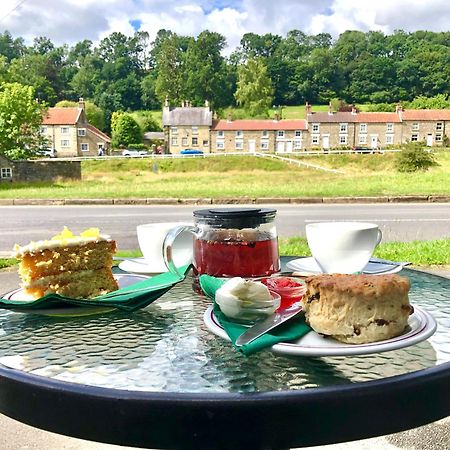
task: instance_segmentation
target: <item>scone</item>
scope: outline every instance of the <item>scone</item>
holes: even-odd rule
[[[306,278],[307,290],[302,302],[307,323],[319,334],[330,336],[339,341],[346,343],[358,344],[374,342],[388,339],[402,334],[407,326],[408,318],[413,310],[409,303],[408,294],[410,287],[410,282],[408,278],[393,274],[383,275],[366,275],[362,274],[354,275],[333,274],[327,275],[323,274]]]

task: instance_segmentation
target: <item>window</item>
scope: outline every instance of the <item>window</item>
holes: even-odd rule
[[[412,124],[412,130],[414,131],[418,131],[419,129],[419,123],[415,122],[413,123]]]
[[[362,133],[367,133],[367,124],[365,123],[361,123],[359,127],[359,132]]]
[[[302,131],[300,130],[295,130],[295,137],[297,137],[301,138],[302,136]]]
[[[43,134],[47,134],[47,128],[46,126],[42,126],[41,128],[40,126],[40,133]]]
[[[196,137],[192,137],[192,146],[198,146],[198,138]]]
[[[442,131],[443,129],[443,122],[437,122],[436,125],[436,131]]]
[[[367,142],[367,137],[364,133],[363,135],[359,135],[359,138],[358,143],[361,144],[366,144]]]
[[[70,145],[70,141],[68,140],[61,140],[61,147],[69,147]]]
[[[171,145],[174,146],[178,146],[178,141],[177,137],[172,137],[171,141]]]
[[[320,131],[320,124],[316,123],[313,123],[312,126],[312,132],[315,133],[319,133]]]
[[[346,135],[343,135],[339,136],[339,142],[341,145],[346,144],[347,144],[347,137]]]
[[[261,150],[268,150],[269,148],[269,141],[267,140],[262,140],[261,143]]]
[[[223,150],[225,146],[224,143],[224,141],[220,140],[219,139],[216,143],[216,149],[219,150]]]
[[[346,123],[341,123],[340,126],[340,131],[338,132],[343,133],[347,133],[348,129],[348,124]]]
[[[178,134],[178,129],[177,127],[173,127],[171,128],[172,134]]]
[[[393,135],[387,135],[386,138],[386,144],[388,145],[392,145],[393,143]]]
[[[435,141],[438,142],[442,142],[442,134],[440,133],[436,133],[435,137]]]
[[[197,126],[193,126],[192,129],[192,133],[193,135],[197,135],[198,133],[198,128]]]
[[[182,146],[187,146],[188,144],[188,139],[187,137],[183,137],[182,140]]]
[[[81,143],[81,151],[89,151],[89,144],[87,143]]]
[[[386,126],[386,133],[393,133],[394,131],[394,124],[392,123],[387,123]]]
[[[278,130],[277,133],[277,138],[284,138],[285,136],[285,131],[283,130]]]
[[[312,141],[311,141],[313,145],[318,145],[319,143],[319,135],[313,135],[312,137]]]
[[[235,149],[238,150],[242,150],[243,148],[243,141],[241,140],[236,140],[235,143]]]
[[[61,127],[60,129],[60,133],[63,134],[68,134],[69,132],[69,128],[67,127]]]
[[[302,145],[302,141],[299,139],[295,139],[294,142],[294,149],[297,150],[301,149]]]
[[[418,141],[418,135],[419,134],[415,133],[411,135],[411,142]]]
[[[219,138],[223,138],[224,136],[224,131],[220,130],[218,131],[217,132],[217,137]]]
[[[1,178],[12,178],[12,169],[8,167],[4,168],[1,168]]]
[[[209,145],[209,141],[207,140],[203,140],[203,146],[208,146]]]
[[[241,130],[237,130],[235,136],[238,138],[242,138],[243,136],[243,131]]]
[[[82,128],[79,128],[77,132],[80,137],[86,136],[86,129]]]
[[[269,135],[268,130],[263,130],[261,135],[263,138],[267,138]]]

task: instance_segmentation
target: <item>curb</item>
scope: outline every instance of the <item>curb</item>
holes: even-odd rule
[[[444,195],[408,195],[406,196],[382,196],[326,197],[297,197],[293,198],[279,197],[271,197],[251,198],[247,197],[237,198],[130,198],[106,198],[86,199],[80,198],[58,199],[0,199],[0,206],[13,206],[36,205],[55,206],[78,205],[186,205],[229,204],[313,204],[317,203],[330,204],[375,203],[450,203],[450,196]]]

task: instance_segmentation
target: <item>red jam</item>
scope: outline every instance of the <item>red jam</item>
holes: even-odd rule
[[[269,277],[263,278],[260,281],[264,284],[271,290],[277,292],[281,297],[281,303],[279,309],[285,309],[291,306],[296,303],[300,302],[305,292],[306,288],[304,284],[292,278],[288,277]]]

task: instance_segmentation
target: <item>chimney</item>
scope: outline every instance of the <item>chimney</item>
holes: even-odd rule
[[[204,104],[205,108],[209,108],[209,101],[207,100],[205,100]]]
[[[280,116],[279,112],[276,112],[274,115],[274,121],[278,121],[280,120]]]
[[[166,94],[164,105],[165,107],[169,107],[169,100],[167,95]]]
[[[227,122],[232,122],[232,115],[230,111],[227,115]]]
[[[328,113],[329,115],[333,115],[333,110],[332,105],[330,100],[328,107]]]
[[[396,108],[396,113],[399,114],[403,112],[403,108],[401,104],[399,103],[397,103]]]
[[[79,100],[79,108],[83,109],[84,111],[85,109],[85,102],[83,97],[80,97]]]
[[[355,115],[357,114],[357,110],[354,104],[352,104],[351,112],[354,116]]]
[[[305,107],[306,113],[307,115],[311,115],[312,113],[311,109],[311,105],[307,102],[306,101]]]

